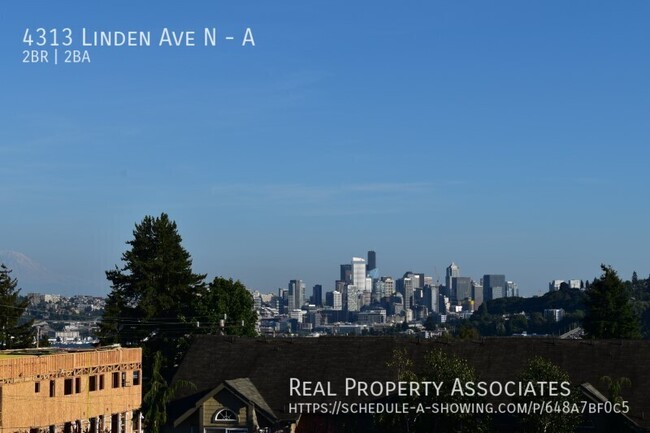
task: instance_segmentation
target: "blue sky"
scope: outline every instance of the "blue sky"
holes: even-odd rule
[[[523,295],[539,294],[552,279],[594,278],[602,262],[613,265],[627,279],[635,269],[642,278],[648,275],[650,156],[650,6],[649,2],[539,1],[328,1],[159,1],[155,3],[9,0],[0,5],[0,250],[23,252],[65,282],[34,287],[24,275],[23,290],[102,294],[110,290],[103,272],[117,264],[135,225],[145,216],[165,212],[176,220],[197,272],[240,278],[250,288],[270,292],[297,278],[332,289],[339,265],[374,248],[382,274],[398,277],[408,270],[444,277],[444,268],[453,260],[461,266],[461,274],[479,279],[485,273],[502,273],[518,283]],[[90,65],[21,64],[25,29],[70,27],[77,42],[80,29],[112,31],[152,31],[154,42],[162,29],[199,31],[215,26],[221,35],[236,35],[236,43],[219,42],[217,47],[89,47]],[[251,27],[257,45],[242,47],[238,44],[246,28]]]

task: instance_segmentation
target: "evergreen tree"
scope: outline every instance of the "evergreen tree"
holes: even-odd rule
[[[16,289],[18,281],[10,276],[11,271],[4,264],[0,264],[0,349],[24,348],[32,346],[34,341],[34,333],[32,327],[32,320],[20,324],[20,319],[28,305],[28,300],[19,298],[20,289]]]
[[[640,334],[640,326],[637,318],[634,314],[630,301],[629,296],[626,292],[624,284],[613,269],[609,266],[601,265],[603,273],[599,279],[595,279],[587,291],[586,310],[583,326],[587,335],[592,338],[638,338]]]
[[[161,351],[163,365],[161,369],[166,376],[170,377],[174,365],[178,362],[189,345],[189,338],[196,330],[196,312],[201,299],[200,293],[204,290],[205,275],[194,274],[191,269],[192,261],[190,255],[182,246],[176,224],[164,213],[159,217],[146,216],[140,224],[136,224],[132,240],[126,242],[131,248],[122,254],[123,266],[106,272],[107,279],[112,283],[112,290],[107,300],[104,317],[100,325],[100,339],[103,344],[119,343],[125,346],[142,346],[144,350],[143,363],[145,378],[150,372],[153,354]]]

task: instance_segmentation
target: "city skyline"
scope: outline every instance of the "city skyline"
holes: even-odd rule
[[[600,275],[600,263],[609,264],[628,280],[634,271],[647,276],[650,206],[647,200],[650,125],[646,115],[650,101],[650,61],[647,57],[649,3],[548,2],[539,5],[510,1],[456,3],[439,1],[405,5],[386,1],[335,2],[316,6],[296,1],[192,4],[160,0],[155,8],[122,0],[104,3],[9,0],[0,10],[0,57],[3,61],[0,113],[0,251],[22,253],[33,261],[36,281],[15,273],[23,290],[106,295],[111,290],[103,272],[117,266],[135,227],[145,216],[166,213],[176,222],[196,272],[239,279],[251,290],[274,291],[296,278],[331,291],[340,264],[371,249],[376,251],[379,273],[397,278],[408,271],[425,273],[444,283],[446,265],[459,263],[463,277],[501,274],[518,283],[522,297],[543,293],[553,279],[592,279]],[[99,31],[185,31],[216,27],[220,35],[241,38],[249,27],[255,36],[255,46],[228,45],[223,39],[216,47],[89,47],[90,64],[23,64],[26,28]]]

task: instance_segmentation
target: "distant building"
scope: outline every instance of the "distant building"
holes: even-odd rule
[[[413,273],[408,272],[405,273],[403,278],[398,279],[396,282],[396,288],[397,292],[401,293],[403,297],[404,309],[410,309],[413,305],[414,298]]]
[[[453,262],[447,267],[446,272],[446,279],[445,281],[448,292],[450,292],[452,287],[452,278],[461,276],[460,275],[460,267]]]
[[[581,280],[577,279],[563,280],[552,280],[549,284],[549,292],[557,291],[563,289],[583,289],[583,285]]]
[[[323,305],[322,290],[322,285],[318,284],[313,286],[313,290],[312,299],[313,304],[319,307]]]
[[[346,301],[346,311],[353,312],[359,311],[360,307],[359,302],[359,292],[356,286],[352,284],[347,286]]]
[[[343,309],[342,302],[342,295],[340,291],[335,290],[335,291],[330,292],[326,292],[326,305],[330,306],[334,310],[341,310]]]
[[[472,298],[474,301],[474,308],[477,310],[482,304],[484,300],[484,292],[483,287],[480,283],[473,281],[472,282]]]
[[[483,276],[483,286],[484,298],[486,301],[501,298],[505,296],[506,286],[506,280],[505,275],[501,274],[487,274]]]
[[[363,311],[358,313],[357,318],[357,323],[360,325],[371,325],[377,323],[386,323],[386,309],[375,309]]]
[[[544,312],[544,316],[546,320],[554,322],[558,322],[562,320],[564,317],[565,313],[564,309],[545,309]]]
[[[581,289],[582,287],[582,281],[578,279],[572,279],[567,281],[570,289]]]
[[[362,292],[366,290],[366,280],[367,276],[366,271],[366,263],[364,258],[353,257],[351,265],[352,273],[352,283],[356,288],[357,292]],[[368,287],[368,290],[371,290],[371,287]]]
[[[462,303],[466,299],[472,298],[471,297],[472,290],[471,285],[471,278],[467,277],[452,277],[451,281],[452,283],[451,291],[452,295],[452,302],[457,303]]]
[[[423,303],[425,307],[429,310],[429,313],[439,313],[439,290],[438,286],[425,285],[423,292]]]
[[[395,286],[395,282],[392,277],[386,276],[385,276],[380,279],[383,285],[383,296],[381,297],[389,297],[394,295],[396,291]]]
[[[519,295],[518,286],[515,282],[511,281],[507,281],[506,284],[506,291],[505,296],[508,297],[518,297]]]
[[[128,433],[141,432],[142,348],[108,348],[68,351],[57,349],[27,349],[0,352],[0,433],[33,432],[64,433],[80,432],[97,433]]]
[[[563,282],[564,284],[564,280],[554,280],[549,283],[549,292],[557,291],[559,290]]]
[[[301,280],[290,280],[288,287],[288,310],[300,309],[305,302],[305,283]]]
[[[369,272],[373,271],[377,268],[376,263],[376,252],[371,250],[367,252],[367,271]]]
[[[339,280],[347,284],[352,282],[352,265],[350,264],[341,264],[340,267],[340,276]]]

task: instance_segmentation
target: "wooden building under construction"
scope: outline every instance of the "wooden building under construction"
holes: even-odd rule
[[[13,351],[0,351],[0,433],[141,433],[142,350],[138,348],[122,348],[116,345],[112,347],[75,350],[49,349],[29,349]]]

